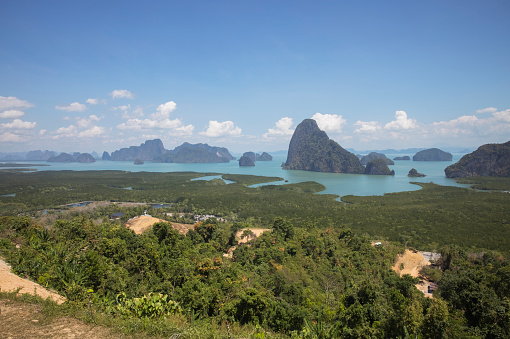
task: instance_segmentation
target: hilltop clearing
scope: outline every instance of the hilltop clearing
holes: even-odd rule
[[[431,264],[424,256],[421,252],[406,249],[405,252],[399,255],[392,269],[398,274],[402,277],[403,275],[408,274],[415,278],[421,278],[419,273],[422,268]],[[431,283],[425,280],[420,280],[420,282],[415,285],[417,289],[424,293],[426,297],[432,298],[432,294],[429,291],[429,287]]]
[[[168,223],[168,221],[150,216],[146,215],[141,215],[143,216],[136,217],[126,222],[125,226],[133,231],[137,234],[141,234],[151,228],[155,223],[162,222]],[[188,224],[170,223],[174,229],[178,230],[182,234],[186,234],[189,230],[193,228],[193,225]]]

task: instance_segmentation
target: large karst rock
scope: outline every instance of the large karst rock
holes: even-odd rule
[[[102,156],[102,160],[107,161],[111,160],[111,158],[110,154],[106,151],[104,151]]]
[[[288,153],[287,160],[282,166],[284,169],[314,171],[319,172],[350,173],[354,173],[361,174],[365,173],[365,169],[356,156],[344,149],[337,143],[329,138],[325,132],[320,130],[315,120],[309,119],[304,119],[296,128],[290,142]]]
[[[413,157],[413,161],[451,161],[452,159],[452,154],[447,152],[445,152],[437,148],[430,148],[432,149],[428,149],[417,152]]]
[[[371,161],[375,160],[376,159],[383,159],[386,163],[388,165],[394,165],[394,163],[391,159],[387,158],[384,154],[375,152],[370,152],[369,154],[363,157],[362,157],[360,161],[362,165],[366,165]]]
[[[447,178],[479,176],[510,177],[510,141],[502,144],[486,144],[481,146],[473,152],[465,155],[456,163],[447,167],[445,170],[445,174]]]

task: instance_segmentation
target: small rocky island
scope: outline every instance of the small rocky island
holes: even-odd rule
[[[135,159],[134,164],[136,165],[140,165],[144,164],[144,161],[140,159],[136,158],[138,159]]]
[[[239,166],[242,167],[255,166],[255,162],[253,158],[248,155],[244,154],[239,160]]]
[[[311,119],[304,119],[296,128],[290,142],[287,159],[282,165],[282,169],[293,170],[302,170],[319,172],[350,173],[365,174],[365,169],[357,156],[347,151],[334,141],[330,139],[324,131],[320,130],[315,120]]]
[[[476,176],[505,177],[510,177],[510,141],[500,144],[486,144],[481,146],[473,152],[465,155],[456,163],[447,167],[445,170],[445,174],[447,178],[467,177]]]
[[[384,159],[380,158],[376,158],[376,159],[370,161],[367,165],[365,170],[365,174],[372,175],[395,175],[395,174],[394,170],[390,170],[387,163]]]
[[[445,152],[437,148],[430,148],[432,149],[428,149],[417,152],[413,157],[413,161],[452,161],[452,154],[447,152]]]
[[[393,158],[394,161],[408,161],[412,159],[408,156],[401,156]]]
[[[409,172],[408,175],[408,177],[424,177],[427,175],[418,172],[416,169],[412,168]]]

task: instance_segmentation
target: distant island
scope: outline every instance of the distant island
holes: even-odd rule
[[[451,161],[453,157],[451,153],[445,152],[437,148],[430,148],[432,149],[428,149],[417,152],[413,157],[413,161]]]
[[[467,177],[476,176],[505,177],[510,177],[510,141],[500,144],[486,144],[481,146],[473,152],[464,156],[456,163],[447,167],[445,170],[445,174],[447,178]]]
[[[378,158],[368,162],[366,169],[357,156],[347,151],[334,141],[330,139],[324,131],[320,130],[315,120],[311,119],[304,119],[296,128],[290,142],[288,152],[287,161],[281,165],[283,169],[292,170],[302,170],[320,172],[345,173],[379,175],[391,175],[395,173],[388,168],[386,160]]]
[[[47,161],[48,162],[58,162],[69,163],[73,162],[82,163],[92,163],[96,162],[96,160],[91,154],[87,153],[74,153],[73,155],[66,153],[62,153],[57,156],[50,157]]]
[[[418,172],[415,168],[413,168],[409,171],[408,176],[409,177],[424,177],[427,175]]]
[[[272,161],[273,157],[269,154],[267,152],[263,152],[262,154],[255,153],[250,151],[249,152],[245,152],[241,158],[239,160],[239,166],[255,166],[255,162],[260,161]]]
[[[390,170],[385,159],[381,158],[376,158],[376,159],[369,161],[366,166],[365,173],[365,174],[370,175],[395,175],[395,174],[394,170]]]
[[[361,163],[362,164],[366,166],[369,162],[377,159],[381,159],[385,161],[387,165],[394,165],[394,163],[391,159],[387,158],[384,154],[375,152],[371,152],[367,155],[362,157],[360,161]]]
[[[255,166],[255,162],[253,158],[248,155],[244,154],[239,160],[239,165],[240,167]]]
[[[408,161],[412,159],[408,156],[401,156],[393,158],[394,161]]]
[[[172,150],[166,150],[163,145],[160,139],[148,140],[139,146],[133,146],[115,151],[110,155],[106,152],[103,153],[103,160],[108,160],[108,156],[111,161],[133,161],[137,159],[144,161],[149,161],[165,163],[215,163],[228,162],[235,159],[226,148],[211,146],[202,143],[196,144],[191,144],[186,142]]]

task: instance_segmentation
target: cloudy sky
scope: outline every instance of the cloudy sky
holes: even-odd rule
[[[506,0],[418,1],[298,1],[36,1],[2,0],[0,8],[0,152],[43,150],[93,152],[111,151],[160,137],[168,150],[186,141],[227,147],[233,152],[282,150],[287,148],[294,129],[303,119],[312,118],[341,146],[358,150],[418,147],[477,147],[485,143],[510,141],[510,2]]]

